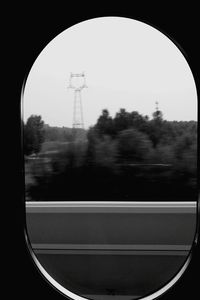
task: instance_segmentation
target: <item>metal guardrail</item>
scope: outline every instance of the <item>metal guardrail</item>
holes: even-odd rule
[[[80,202],[78,201],[56,202],[26,202],[26,212],[29,213],[67,213],[101,213],[161,213],[196,213],[197,203],[193,201],[183,202],[135,202],[112,202],[111,201],[105,202],[94,201],[88,202],[84,201]]]

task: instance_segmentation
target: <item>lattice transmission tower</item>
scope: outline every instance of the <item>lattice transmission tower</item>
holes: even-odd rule
[[[84,129],[84,124],[83,113],[82,102],[81,91],[85,88],[87,87],[86,82],[86,80],[84,72],[80,73],[71,73],[70,75],[69,84],[68,88],[74,89],[74,102],[73,115],[73,119],[72,126],[74,130],[75,133],[76,129]]]

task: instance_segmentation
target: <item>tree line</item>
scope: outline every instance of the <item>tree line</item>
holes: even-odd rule
[[[137,112],[128,112],[124,109],[122,109],[112,118],[109,114],[108,110],[104,109],[102,112],[95,125],[88,130],[88,139],[89,147],[93,147],[92,151],[94,153],[95,147],[103,151],[103,147],[107,148],[109,147],[114,149],[108,153],[115,152],[116,152],[116,159],[122,162],[143,163],[141,162],[156,163],[170,163],[175,165],[180,164],[185,164],[185,168],[193,170],[196,168],[197,160],[197,122],[193,121],[164,121],[162,112],[158,110],[153,113],[153,118],[151,119],[147,116],[143,116]],[[113,154],[113,159],[115,155]]]
[[[126,199],[130,200],[134,198],[155,200],[163,197],[167,200],[171,199],[195,198],[197,193],[196,185],[197,159],[197,121],[164,121],[162,112],[156,109],[151,118],[142,115],[135,111],[129,112],[122,108],[112,118],[108,110],[104,109],[94,125],[87,130],[87,140],[77,141],[73,139],[72,129],[46,126],[40,116],[31,116],[24,126],[25,137],[29,134],[29,139],[25,139],[25,149],[32,149],[31,153],[35,152],[42,157],[42,147],[46,142],[56,143],[57,153],[50,154],[48,163],[43,164],[40,159],[32,165],[32,172],[38,184],[30,189],[33,199],[54,199],[64,200],[68,197],[78,200],[94,200],[94,195],[91,186],[99,192],[95,197],[106,200]],[[30,145],[39,143],[37,147],[27,147],[26,140]],[[35,128],[30,136],[30,128],[33,124]],[[79,188],[74,190],[74,182]],[[32,135],[32,144],[30,141]]]

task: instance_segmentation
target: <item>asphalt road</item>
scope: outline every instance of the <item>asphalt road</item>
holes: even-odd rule
[[[27,207],[27,231],[29,240],[34,253],[38,260],[47,272],[61,285],[77,294],[98,300],[111,298],[117,295],[124,299],[133,299],[153,292],[160,288],[173,278],[187,260],[194,239],[196,227],[196,203],[192,202],[176,203],[124,203],[120,204],[110,203],[95,204],[61,203],[38,203],[28,202]]]

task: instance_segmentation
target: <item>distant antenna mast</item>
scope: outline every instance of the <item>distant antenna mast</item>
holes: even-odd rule
[[[155,102],[156,106],[156,111],[159,111],[158,103],[159,105],[158,101]]]
[[[161,111],[159,109],[159,105],[158,107],[159,102],[157,101],[155,102],[156,106],[156,110],[153,114],[153,118],[156,120],[162,121],[161,120],[163,119],[163,115]]]
[[[83,71],[82,73],[71,73],[70,75],[69,84],[68,88],[74,89],[74,104],[73,117],[73,121],[72,125],[73,129],[77,129],[79,128],[84,129],[83,111],[82,106],[81,92],[83,88],[87,88],[86,83],[85,75]]]

